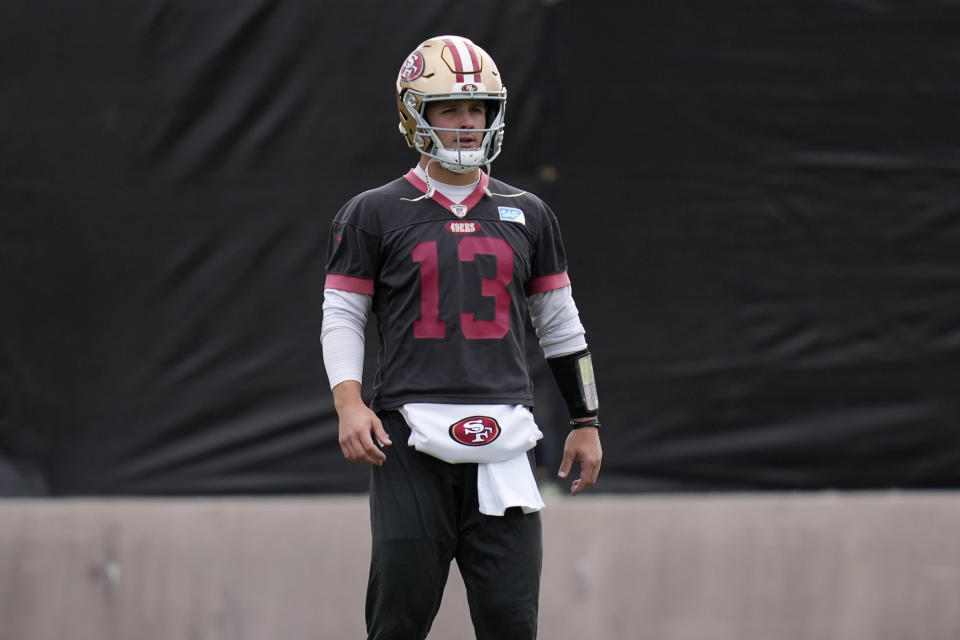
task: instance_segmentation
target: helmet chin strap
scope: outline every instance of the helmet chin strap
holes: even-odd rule
[[[514,194],[504,194],[491,192],[489,188],[489,181],[488,185],[484,187],[484,191],[487,196],[492,197],[496,196],[499,197],[511,198],[523,196],[528,192],[524,191]],[[485,166],[487,170],[488,179],[492,173],[491,164],[488,162]]]
[[[464,153],[474,151],[473,149],[465,150],[463,149],[460,138],[460,130],[456,130],[456,148],[437,147],[434,152],[439,156],[441,166],[445,169],[454,173],[461,174],[465,174],[479,167],[479,165],[464,164],[463,159]],[[456,161],[451,157],[454,153],[456,156]]]
[[[432,149],[432,153],[425,151],[425,145],[415,143],[416,148],[423,154],[438,162],[444,169],[457,174],[463,175],[483,166],[480,161],[485,159],[489,133],[485,134],[483,143],[480,147],[472,149],[464,149],[461,142],[461,131],[467,131],[462,129],[455,129],[456,138],[454,147],[447,147],[442,144],[436,132],[432,130],[428,133]]]
[[[439,162],[442,167],[450,172],[462,175],[470,172],[479,167],[461,163],[463,158],[463,150],[458,147],[456,150],[443,149],[439,149],[435,152],[439,155],[448,155],[450,151],[454,151],[457,155],[457,160],[460,162],[453,162],[449,159],[440,159]],[[459,143],[459,133],[458,135],[458,145]]]
[[[430,158],[424,168],[425,180],[427,187],[427,191],[422,195],[416,198],[409,198],[401,197],[401,201],[416,202],[425,199],[432,199],[436,191],[431,181],[429,170],[429,166],[433,163],[438,163],[444,166],[444,163],[435,158]],[[496,197],[513,198],[525,195],[527,191],[521,191],[515,194],[509,194],[495,193],[489,190],[489,186],[484,186],[484,193],[490,197]],[[488,162],[485,167],[489,178],[492,173],[492,165]]]
[[[431,183],[429,172],[429,167],[431,163],[440,162],[434,158],[430,158],[424,168],[425,178],[427,189],[426,193],[416,198],[411,199],[409,198],[401,197],[402,201],[416,202],[425,199],[432,199],[432,198],[436,191],[435,187]]]
[[[478,167],[473,166],[452,164],[447,162],[440,161],[441,166],[445,169],[458,174],[462,175],[467,173]]]

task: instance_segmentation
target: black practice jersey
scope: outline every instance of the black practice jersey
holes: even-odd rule
[[[479,187],[461,204],[454,204],[438,192],[433,197],[412,201],[426,193],[426,185],[412,170],[404,177],[352,198],[334,219],[328,250],[326,287],[371,295],[380,337],[379,363],[371,408],[395,408],[410,402],[477,404],[534,404],[525,354],[526,296],[569,285],[560,233],[555,215],[542,200],[529,193],[510,198],[484,195],[487,185],[493,193],[512,194],[521,192],[482,173]]]

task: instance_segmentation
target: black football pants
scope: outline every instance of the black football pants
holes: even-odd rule
[[[482,515],[477,508],[477,464],[450,464],[407,447],[410,430],[398,411],[383,411],[379,415],[393,443],[385,451],[387,458],[383,466],[372,468],[370,506],[373,543],[366,604],[366,617],[369,640],[424,640],[441,603],[451,561],[455,557],[466,587],[471,617],[478,640],[535,640],[542,552],[540,513],[523,514],[520,508],[510,508],[503,517]]]

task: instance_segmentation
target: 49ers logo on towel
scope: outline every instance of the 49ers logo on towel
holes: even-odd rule
[[[495,419],[485,416],[473,416],[462,420],[452,425],[449,430],[449,434],[455,441],[468,446],[480,446],[488,444],[496,439],[501,433],[500,427]]]

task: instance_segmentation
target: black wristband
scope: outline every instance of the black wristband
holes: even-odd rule
[[[594,417],[598,412],[598,402],[591,356],[587,349],[576,353],[547,359],[549,365],[568,410],[568,415],[572,418]]]
[[[571,429],[577,429],[581,428],[588,427],[600,428],[601,425],[597,417],[593,417],[589,419],[582,421],[571,420],[570,425]]]

